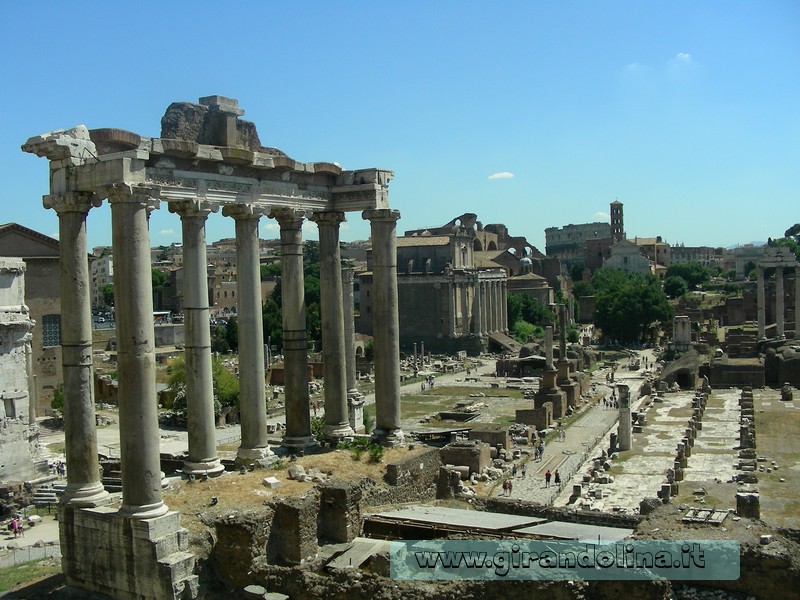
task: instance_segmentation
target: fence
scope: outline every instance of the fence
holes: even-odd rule
[[[13,548],[0,551],[0,569],[11,567],[25,563],[34,561],[38,561],[53,557],[60,558],[61,556],[60,546],[57,544],[48,544],[41,546],[30,546],[19,548]]]

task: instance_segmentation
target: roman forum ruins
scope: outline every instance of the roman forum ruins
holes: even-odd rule
[[[189,445],[184,471],[191,475],[215,476],[223,471],[215,447],[205,229],[207,217],[218,210],[235,221],[238,275],[241,441],[236,460],[248,465],[272,454],[267,442],[264,359],[258,252],[259,219],[274,218],[280,225],[286,396],[286,447],[299,450],[315,444],[310,427],[301,226],[306,218],[319,226],[325,389],[325,435],[332,439],[353,433],[348,416],[348,391],[352,391],[352,334],[352,306],[344,306],[339,241],[340,226],[347,212],[359,211],[370,222],[374,256],[373,287],[377,440],[387,445],[403,441],[400,427],[399,346],[396,263],[396,223],[401,214],[388,206],[388,185],[394,173],[376,168],[351,171],[329,162],[299,163],[278,150],[262,146],[254,124],[240,119],[243,113],[235,99],[209,95],[196,104],[172,103],[162,120],[161,138],[149,138],[119,129],[88,129],[82,126],[31,137],[22,149],[49,160],[50,193],[44,197],[44,206],[58,212],[61,259],[62,336],[68,481],[61,508],[60,531],[65,573],[70,584],[124,597],[190,595],[197,585],[178,518],[163,502],[159,456],[148,217],[163,202],[181,218],[185,261],[186,363]],[[122,506],[111,509],[99,476],[92,375],[92,336],[85,218],[106,199],[110,205],[115,266],[122,479]],[[156,567],[155,541],[169,533],[175,540],[167,579]]]

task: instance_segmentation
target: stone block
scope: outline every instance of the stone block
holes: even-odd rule
[[[450,464],[466,467],[466,475],[462,478],[467,479],[470,472],[480,473],[491,464],[490,451],[489,445],[483,442],[475,440],[450,443],[440,450],[440,459],[443,464]]]
[[[262,482],[264,486],[270,489],[275,489],[279,487],[281,482],[275,477],[265,477]]]
[[[746,491],[736,493],[736,507],[737,515],[743,518],[760,519],[760,495],[756,492]]]

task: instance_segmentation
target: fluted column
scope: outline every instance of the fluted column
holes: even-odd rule
[[[223,207],[223,215],[235,219],[235,229],[237,260],[238,331],[241,434],[241,443],[237,453],[237,462],[248,463],[273,455],[268,443],[266,415],[265,376],[262,308],[261,297],[258,226],[262,211],[250,205],[238,204]]]
[[[759,340],[765,339],[766,315],[764,272],[764,268],[758,265],[756,269],[757,275],[757,335]]]
[[[776,339],[785,339],[784,322],[784,290],[783,267],[777,266],[775,274],[776,285],[775,300],[776,326]]]
[[[164,514],[169,510],[162,497],[160,460],[160,438],[158,426],[151,264],[148,224],[148,211],[158,207],[157,190],[143,186],[129,186],[119,185],[108,191],[112,220],[112,242],[115,272],[114,292],[117,340],[118,394],[120,429],[122,483],[122,506],[119,513],[132,518],[141,519],[153,518]]]
[[[491,330],[491,324],[489,318],[489,300],[487,290],[488,286],[487,282],[483,281],[480,286],[483,330],[481,334],[488,334]]]
[[[77,507],[94,506],[108,503],[110,499],[100,481],[96,428],[94,395],[90,285],[86,233],[86,218],[91,207],[101,202],[91,194],[83,193],[44,196],[44,208],[53,208],[58,214],[59,228],[62,368],[63,372],[65,451],[67,463],[67,486],[61,499],[62,503]],[[35,424],[35,406],[29,421]],[[29,393],[33,396],[36,392],[32,387]]]
[[[280,224],[281,256],[281,280],[283,344],[285,383],[286,429],[282,445],[288,448],[304,448],[312,446],[316,443],[311,433],[308,380],[308,347],[306,327],[306,311],[304,287],[302,225],[305,216],[305,212],[288,209],[281,209],[269,214]]]
[[[501,332],[504,328],[502,322],[502,308],[503,302],[501,301],[502,297],[502,286],[500,281],[495,281],[493,285],[494,289],[495,312],[495,332]]]
[[[213,390],[208,282],[205,227],[208,214],[218,211],[218,205],[199,200],[190,200],[169,204],[169,211],[177,214],[181,217],[183,248],[183,301],[185,341],[185,359],[188,445],[188,456],[184,463],[184,472],[191,475],[204,475],[215,476],[221,474],[224,470],[216,451],[215,419]]]
[[[371,226],[373,268],[373,317],[374,321],[376,424],[375,438],[384,443],[391,444],[401,443],[403,438],[400,420],[400,376],[398,303],[396,253],[396,223],[400,216],[400,212],[392,209],[376,209],[363,212],[363,217],[370,220]]]
[[[316,212],[310,219],[318,224],[320,247],[320,278],[322,338],[324,369],[325,417],[325,436],[332,439],[354,434],[350,426],[348,413],[345,348],[345,331],[342,301],[341,259],[339,244],[339,226],[346,219],[343,212]]]

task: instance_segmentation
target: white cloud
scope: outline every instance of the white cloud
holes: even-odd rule
[[[677,54],[675,58],[680,61],[689,62],[691,61],[691,56],[689,53],[681,52]]]
[[[610,215],[601,211],[597,211],[592,217],[598,220],[607,221],[611,220],[610,219]]]
[[[170,236],[175,234],[175,230],[173,229],[163,229],[159,231],[159,235],[164,236]]]
[[[509,179],[514,177],[513,173],[505,171],[501,172],[498,172],[494,173],[488,177],[489,180],[504,179]]]
[[[50,234],[50,238],[51,237],[55,239],[59,239],[59,232],[57,229],[56,231]]]
[[[278,222],[271,219],[261,223],[261,230],[265,232],[271,232],[280,231],[280,226]]]

